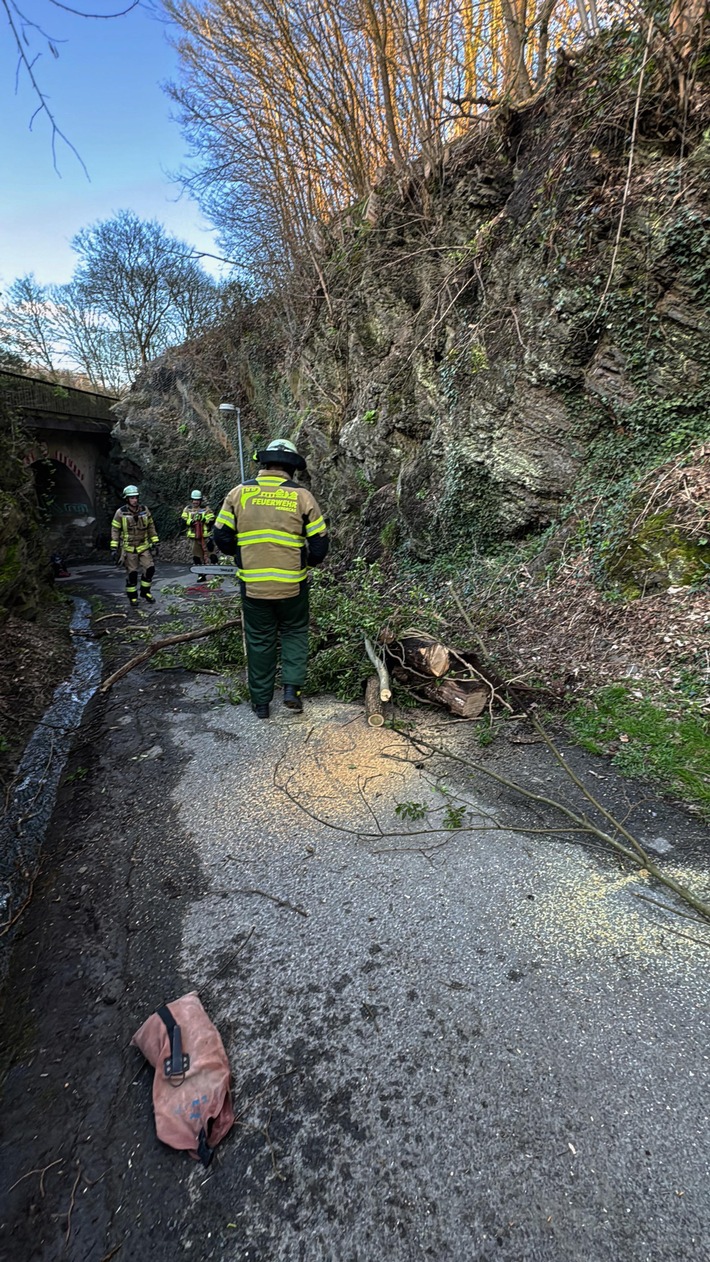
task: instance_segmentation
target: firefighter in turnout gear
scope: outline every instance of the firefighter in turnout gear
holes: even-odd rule
[[[277,642],[280,634],[284,703],[291,710],[301,711],[308,652],[309,604],[307,582],[308,567],[319,565],[327,555],[329,544],[325,520],[312,494],[291,477],[296,470],[305,470],[305,462],[291,442],[280,438],[255,455],[262,468],[255,479],[236,486],[227,496],[217,517],[215,540],[221,551],[235,556],[240,584],[247,651],[249,688],[253,711],[261,718],[269,718],[269,704],[273,697],[277,658]]]
[[[129,484],[123,491],[125,502],[115,513],[111,527],[111,548],[118,564],[122,563],[126,570],[126,591],[131,606],[136,607],[138,603],[138,570],[141,570],[140,587],[141,597],[151,604],[156,602],[151,593],[151,586],[155,571],[154,558],[157,553],[158,538],[152,516],[147,507],[139,503],[138,487]]]
[[[187,538],[191,541],[193,565],[199,566],[216,564],[215,547],[212,535],[215,520],[215,516],[209,505],[204,502],[201,490],[192,490],[190,503],[183,509],[181,517],[186,527]],[[204,582],[206,577],[204,574],[198,574],[198,582]]]

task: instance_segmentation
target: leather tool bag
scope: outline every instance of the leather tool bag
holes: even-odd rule
[[[168,1004],[164,1004],[146,1020],[131,1040],[154,1068],[153,1099],[157,1136],[164,1143],[176,1149],[185,1149],[206,1167],[210,1163],[216,1146],[235,1122],[230,1092],[230,1069],[219,1032],[208,1017],[196,992],[192,992]]]

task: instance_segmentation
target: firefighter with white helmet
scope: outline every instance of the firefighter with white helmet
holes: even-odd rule
[[[214,513],[204,499],[201,491],[196,489],[191,492],[190,503],[186,505],[182,512],[181,517],[186,529],[187,538],[191,542],[193,566],[202,566],[214,564],[216,559],[216,550],[212,535],[215,519]],[[198,574],[198,582],[205,582],[205,574]]]
[[[140,568],[140,596],[150,604],[156,603],[151,591],[151,586],[155,571],[154,558],[157,554],[158,537],[150,510],[144,505],[140,505],[138,486],[128,485],[123,489],[124,503],[115,512],[111,527],[111,548],[119,563],[123,564],[126,570],[126,591],[131,606],[135,608],[138,604],[138,572]]]
[[[254,455],[262,468],[255,479],[239,484],[227,495],[217,518],[214,537],[221,551],[236,556],[241,592],[247,652],[249,689],[253,710],[259,718],[267,718],[274,690],[279,635],[281,640],[281,661],[285,706],[301,712],[308,652],[309,606],[307,580],[308,567],[320,564],[327,555],[329,544],[326,522],[312,493],[293,479],[295,472],[306,468],[305,461],[291,441],[279,438]]]

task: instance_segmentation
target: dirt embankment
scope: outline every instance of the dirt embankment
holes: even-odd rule
[[[11,615],[2,626],[3,651],[0,655],[0,787],[4,793],[12,778],[26,741],[47,707],[58,684],[70,674],[73,651],[69,626],[71,605],[66,601],[58,599],[42,606],[36,620],[31,621]]]

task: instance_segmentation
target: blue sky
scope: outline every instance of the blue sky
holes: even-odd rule
[[[161,85],[177,77],[177,57],[168,40],[166,26],[144,6],[114,21],[77,19],[42,0],[25,0],[20,9],[53,37],[60,57],[54,59],[45,39],[30,31],[32,49],[42,54],[34,69],[59,124],[81,155],[90,175],[90,183],[73,153],[60,141],[57,148],[60,178],[53,168],[50,124],[40,116],[28,130],[37,103],[22,72],[14,95],[17,56],[5,19],[0,26],[0,234],[0,290],[18,276],[33,271],[42,283],[68,281],[76,260],[68,242],[79,229],[124,208],[164,223],[168,230],[203,251],[221,253],[215,237],[197,207],[169,177],[190,158],[178,125],[171,117],[174,107]],[[67,0],[73,7],[109,13],[126,5],[105,0]],[[203,259],[203,266],[217,274],[219,265]]]

